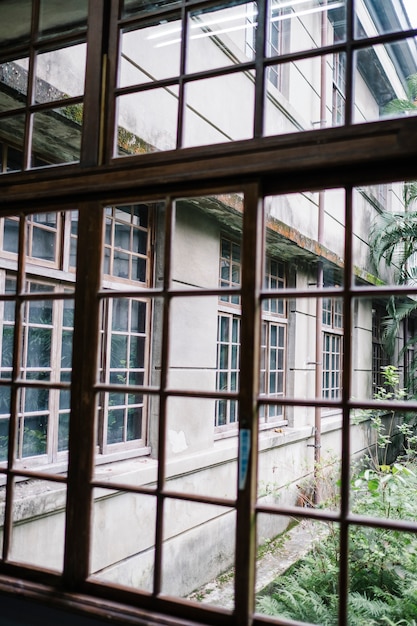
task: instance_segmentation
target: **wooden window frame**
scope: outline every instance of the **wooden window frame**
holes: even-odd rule
[[[46,206],[70,209],[80,207],[79,260],[75,299],[74,370],[68,477],[50,475],[49,479],[67,484],[67,510],[64,566],[62,576],[11,562],[9,558],[16,479],[46,478],[40,471],[16,470],[10,457],[8,468],[0,471],[7,483],[2,560],[0,564],[0,589],[5,593],[33,598],[56,606],[103,618],[110,613],[116,623],[127,623],[134,618],[138,623],[179,624],[191,619],[193,623],[246,626],[281,622],[256,615],[254,601],[256,543],[255,528],[258,514],[294,515],[299,518],[336,522],[340,527],[339,594],[339,626],[347,625],[349,527],[355,524],[417,533],[416,522],[362,518],[349,512],[350,458],[350,410],[372,408],[372,403],[355,401],[349,394],[352,353],[351,338],[351,306],[355,297],[387,297],[395,293],[417,295],[415,286],[354,286],[352,279],[352,190],[355,186],[416,179],[417,118],[408,117],[352,126],[353,76],[353,51],[366,47],[370,41],[354,39],[354,8],[352,0],[347,0],[347,43],[337,49],[347,48],[346,115],[344,127],[318,130],[287,137],[262,138],[262,81],[256,85],[256,113],[254,139],[246,142],[114,160],[112,154],[114,92],[102,102],[102,79],[107,69],[116,69],[118,3],[113,0],[106,14],[103,1],[90,2],[86,93],[81,165],[1,175],[1,215],[16,215],[27,210],[44,211]],[[92,581],[89,577],[91,490],[109,485],[93,479],[95,435],[94,421],[84,416],[94,416],[100,308],[101,203],[165,196],[171,207],[171,196],[192,191],[193,195],[230,190],[234,186],[245,191],[242,258],[242,343],[245,347],[245,365],[241,372],[240,408],[242,441],[251,441],[249,449],[239,448],[239,465],[246,464],[247,474],[235,501],[205,500],[223,506],[235,507],[237,514],[236,545],[245,548],[236,550],[235,611],[209,609],[162,596],[160,558],[162,542],[163,502],[168,497],[185,497],[165,490],[164,450],[161,442],[157,493],[158,500],[156,565],[153,594],[143,594]],[[253,366],[259,355],[260,298],[262,294],[258,270],[262,256],[262,197],[273,194],[344,186],[346,195],[345,256],[343,289],[343,393],[336,403],[342,414],[341,501],[339,510],[335,513],[322,510],[260,505],[256,498],[258,381]],[[417,36],[416,29],[397,33],[386,33],[372,38],[373,45]],[[318,289],[287,289],[279,297],[327,297]],[[167,370],[162,367],[160,433],[166,428],[165,398]],[[162,296],[168,302],[174,297],[169,280],[169,264],[167,260]],[[170,314],[167,305],[163,326],[167,337]],[[167,233],[172,233],[172,211],[167,211]],[[170,257],[171,237],[166,238],[166,259]],[[168,342],[164,341],[163,364],[167,362]],[[21,285],[25,272],[18,266],[18,281]],[[323,406],[322,398],[311,401],[312,406]],[[302,407],[306,399],[297,399],[291,403]],[[106,32],[104,16],[109,18],[111,29]],[[417,403],[409,402],[406,409],[417,410]],[[16,435],[16,422],[11,423],[11,436]],[[301,54],[299,58],[313,56],[316,51]],[[261,16],[260,39],[266,15]],[[109,64],[103,65],[102,49]]]

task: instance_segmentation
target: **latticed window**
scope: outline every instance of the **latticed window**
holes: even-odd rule
[[[325,298],[323,302],[322,318],[323,324],[323,338],[322,393],[324,398],[336,398],[340,397],[341,389],[342,360],[342,337],[341,332],[343,328],[343,320],[342,301],[339,299]]]
[[[346,57],[345,53],[338,53],[334,56],[333,65],[333,122],[335,125],[339,124],[343,124],[345,113],[345,92],[346,70]]]
[[[0,30],[0,591],[85,615],[122,622],[253,626],[288,623],[287,609],[270,616],[286,593],[276,594],[263,614],[257,588],[263,580],[258,555],[272,548],[280,565],[286,561],[280,542],[273,542],[293,524],[307,532],[311,546],[333,539],[334,566],[324,569],[333,600],[323,602],[330,623],[346,626],[355,621],[360,587],[353,584],[353,573],[361,552],[353,540],[358,531],[379,549],[370,551],[365,573],[377,556],[376,578],[380,578],[382,561],[404,586],[403,564],[413,555],[417,524],[408,507],[370,512],[357,507],[357,482],[352,488],[352,471],[368,446],[374,447],[368,410],[375,410],[370,370],[380,369],[381,357],[373,348],[372,307],[393,297],[398,305],[415,303],[417,286],[398,283],[386,257],[377,268],[371,265],[370,234],[377,214],[385,208],[402,213],[404,184],[417,179],[417,116],[411,78],[417,74],[417,22],[409,0],[297,0],[293,2],[224,0],[76,0],[68,3],[44,0],[2,0]],[[225,570],[231,586],[229,605],[202,588]],[[412,398],[380,401],[380,412],[413,415],[417,404]],[[386,547],[389,536],[410,546],[409,558]],[[317,604],[307,590],[292,608],[315,609]],[[323,614],[302,613],[293,622],[324,623]],[[394,352],[402,356],[407,333],[399,329]],[[384,485],[397,479],[389,470],[377,485]],[[323,275],[337,277],[338,284],[324,285]],[[334,500],[322,487],[338,485]],[[384,618],[400,624],[402,615]],[[324,485],[318,468],[327,470]]]
[[[222,237],[221,241],[220,258],[220,274],[219,283],[220,287],[239,287],[241,283],[241,246],[238,244],[226,238]],[[236,295],[222,295],[220,299],[222,301],[237,305],[240,303],[240,298]]]
[[[105,209],[106,216],[104,260],[104,273],[119,278],[145,283],[147,276],[148,232],[148,207],[144,205],[135,205],[126,207],[109,207]]]
[[[43,382],[62,383],[69,388],[72,356],[73,311],[73,301],[56,299],[60,289],[49,284],[31,280],[26,283],[25,288],[28,297],[21,309],[21,318],[22,322],[20,343],[19,376],[30,383],[22,388],[17,397],[17,408],[19,419],[15,454],[17,460],[35,456],[50,462],[58,460],[58,453],[68,449],[69,406],[69,391],[62,389],[48,389],[43,386]],[[1,370],[1,378],[12,380],[12,360],[15,329],[15,308],[13,302],[3,302],[3,320]],[[6,388],[2,404],[2,426],[3,438],[8,429],[11,406],[10,390]],[[6,294],[16,294],[16,278],[6,277]],[[7,446],[2,448],[3,452],[1,460],[5,460]],[[48,297],[48,293],[54,293],[54,300]],[[2,441],[7,444],[7,438]]]
[[[286,325],[263,321],[261,333],[261,353],[260,376],[260,393],[278,399],[284,396],[285,386],[285,372],[286,364],[285,360],[286,346]],[[269,421],[273,418],[283,417],[283,407],[278,404],[271,404],[266,407],[260,407],[260,418]]]
[[[378,388],[383,387],[384,383],[383,367],[389,364],[389,356],[384,348],[382,340],[383,326],[382,321],[386,313],[380,306],[372,309],[372,384],[374,392],[377,392]]]
[[[283,298],[264,298],[262,305],[262,328],[260,342],[260,393],[271,398],[283,397],[285,385],[286,321],[276,324],[276,317],[284,318],[286,314],[286,304]],[[237,311],[230,307],[230,312],[220,311],[218,320],[216,390],[221,391],[237,392],[239,387],[240,355],[240,339],[241,311],[239,306]],[[219,287],[241,287],[241,245],[222,236],[220,244],[220,268]],[[285,285],[285,264],[266,255],[264,273],[264,292],[282,290]],[[238,401],[225,399],[216,401],[215,425],[219,427],[238,423]],[[283,407],[278,404],[260,407],[260,419],[266,422],[283,417]],[[236,305],[240,304],[240,297],[232,295],[221,295],[219,301],[222,307],[224,302]]]
[[[220,314],[218,318],[217,368],[216,388],[220,391],[226,391],[237,392],[239,383],[240,355],[240,317],[234,315]],[[218,400],[216,404],[216,413],[215,426],[225,426],[229,424],[236,424],[238,420],[238,404],[236,400]]]
[[[147,364],[149,341],[149,301],[143,300],[120,298],[112,298],[103,302],[103,328],[101,354],[102,361],[101,366],[102,380],[104,384],[127,386],[142,386],[147,382],[148,372]],[[144,395],[140,393],[128,393],[121,390],[104,393],[101,399],[101,406],[99,414],[102,422],[99,434],[100,447],[104,451],[111,451],[107,446],[135,441],[135,445],[146,436],[145,429],[145,412]]]

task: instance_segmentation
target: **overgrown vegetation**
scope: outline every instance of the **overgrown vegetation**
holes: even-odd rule
[[[394,530],[357,525],[351,527],[349,537],[349,579],[348,622],[350,626],[417,626],[417,534]],[[385,427],[382,412],[374,411],[368,416],[376,433],[376,444],[370,451],[365,464],[355,469],[351,480],[352,508],[356,514],[386,519],[416,520],[417,516],[417,482],[416,437],[414,425],[408,421],[397,422],[393,411]],[[339,534],[337,526],[329,521],[325,538],[315,542],[312,536],[312,549],[306,556],[298,561],[258,595],[257,608],[261,613],[327,626],[335,626],[338,620]],[[381,400],[400,399],[406,396],[405,390],[400,388],[398,372],[394,366],[384,368],[384,387],[377,390],[376,398]],[[397,433],[403,436],[404,448],[393,464],[387,464],[387,450],[391,444],[392,436]]]

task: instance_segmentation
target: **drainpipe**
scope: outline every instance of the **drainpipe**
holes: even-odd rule
[[[315,395],[317,399],[322,397],[323,348],[322,333],[322,314],[323,306],[321,297],[316,299],[315,354]],[[314,448],[314,504],[320,503],[320,475],[319,466],[321,458],[321,406],[315,406]],[[326,124],[326,110],[327,98],[326,100],[327,78],[326,57],[322,56],[320,61],[321,65],[320,72],[320,127],[323,128]],[[318,223],[317,240],[319,244],[323,244],[324,216],[324,202],[325,198],[324,191],[320,191],[318,199]],[[327,10],[323,10],[321,18],[321,46],[327,46]],[[324,283],[323,278],[323,263],[320,259],[317,264],[317,288],[321,289]],[[324,5],[327,5],[327,0],[324,0]]]

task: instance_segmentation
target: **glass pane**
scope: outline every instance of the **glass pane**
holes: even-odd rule
[[[337,524],[304,520],[290,524],[291,520],[283,516],[262,514],[258,518],[257,528],[258,546],[258,557],[256,567],[256,609],[262,616],[272,616],[277,619],[282,618],[300,623],[337,625],[339,600],[338,593],[339,561],[339,528]]]
[[[47,324],[52,324],[53,303],[50,301],[35,300],[27,304],[29,305],[29,314],[28,319],[30,323],[46,325]],[[41,284],[40,286],[31,286],[31,293],[38,291],[43,291]],[[51,331],[47,330],[47,334],[49,335]],[[47,291],[47,288],[44,289]]]
[[[2,377],[11,375],[13,360],[14,336],[14,324],[12,323],[7,325],[4,323],[3,328],[1,342],[1,359]],[[14,307],[14,303],[11,303],[13,307]]]
[[[120,443],[125,439],[124,432],[124,417],[125,413],[124,409],[110,409],[108,412],[108,419],[107,442],[109,444]],[[111,397],[113,394],[110,394]]]
[[[38,228],[34,228],[32,236],[32,245],[31,256],[52,262],[55,261],[56,249],[56,232]]]
[[[22,456],[25,457],[46,454],[48,421],[48,415],[46,414],[33,417],[25,417],[23,437]]]
[[[414,237],[414,231],[416,210],[417,186],[415,181],[395,181],[360,187],[355,188],[353,196],[354,224],[358,225],[354,233],[353,243],[354,263],[365,273],[364,277],[367,283],[392,285],[401,284],[413,284],[416,276],[416,261]],[[366,240],[360,235],[364,232],[368,233]],[[388,303],[383,301],[383,307]]]
[[[74,301],[70,300],[65,300],[63,304],[64,308],[63,315],[63,325],[69,327],[73,328],[72,327],[74,323]]]
[[[205,297],[179,298],[173,300],[171,305],[170,332],[169,387],[175,388],[213,391],[215,387],[216,347],[217,331],[217,318],[218,300],[214,295]],[[210,418],[208,418],[208,428],[210,425]]]
[[[195,81],[187,84],[185,91],[185,110],[183,146],[187,147],[253,138],[254,92],[254,84],[247,73],[239,72],[229,75]],[[240,115],[235,115],[238,110]]]
[[[93,497],[91,563],[91,575],[97,580],[105,582],[114,583],[140,590],[151,592],[153,588],[154,551],[155,541],[156,509],[156,500],[153,496],[116,491],[118,492],[95,489]],[[137,476],[140,484],[146,483],[146,477]]]
[[[132,305],[131,331],[136,332],[145,333],[146,313],[146,303],[135,300],[132,301]]]
[[[6,161],[2,163],[2,172],[20,171],[23,167],[23,151],[25,127],[25,115],[14,115],[16,116],[5,117],[0,119],[0,135],[2,140],[10,142],[15,146],[14,148],[6,147]]]
[[[136,408],[129,408],[127,412],[126,440],[131,441],[141,439],[142,435],[142,424],[143,410],[141,406]],[[133,397],[130,395],[129,399]]]
[[[127,350],[128,350],[128,335],[117,335],[113,333],[111,340],[111,351],[110,366],[114,368],[125,368],[128,362]]]
[[[176,145],[178,94],[178,87],[174,85],[163,89],[156,89],[118,97],[117,134],[118,156],[122,156],[174,149]]]
[[[400,4],[392,2],[384,3],[384,7],[374,8],[372,13],[363,2],[356,2],[355,7],[355,36],[358,38],[370,37],[385,33],[400,32],[408,29],[417,27],[417,19],[416,4],[414,0],[404,0]]]
[[[278,0],[272,0],[268,20],[267,56],[276,56],[320,47],[331,44],[335,41],[345,40],[346,34],[346,0],[329,0],[324,3],[320,0],[299,0],[295,2],[282,2]]]
[[[28,330],[28,343],[27,366],[29,368],[49,368],[51,364],[52,329],[39,327],[30,327]]]
[[[358,51],[353,59],[358,73],[364,79],[355,81],[354,98],[354,122],[362,122],[375,120],[385,117],[399,117],[413,115],[417,113],[416,99],[417,95],[417,62],[416,39],[408,39],[400,42],[366,48]]]
[[[266,265],[269,259],[280,261],[287,261],[287,272],[296,258],[304,258],[309,266],[306,282],[310,289],[317,284],[317,256],[310,253],[318,242],[328,250],[323,255],[323,277],[319,278],[323,286],[330,287],[341,286],[343,277],[342,266],[344,256],[345,220],[345,193],[343,189],[335,189],[318,192],[305,191],[304,193],[272,196],[265,199],[265,215]],[[283,246],[280,237],[281,228],[278,223],[284,224],[295,234]],[[272,276],[270,267],[264,279],[268,279],[268,288],[271,289],[269,282]],[[304,243],[299,239],[300,233],[304,239]],[[321,227],[319,232],[319,222]]]
[[[160,80],[165,78],[178,76],[180,68],[181,20],[164,20],[159,23],[138,30],[123,32],[121,36],[121,54],[119,72],[119,83],[120,87]]]
[[[72,363],[72,349],[73,331],[66,331],[62,331],[61,356],[61,368],[70,368]]]
[[[132,258],[132,278],[141,282],[146,282],[146,260],[139,258]]]
[[[122,12],[124,16],[142,12],[152,12],[158,9],[162,8],[166,8],[173,7],[179,4],[181,0],[124,0],[123,3],[123,12]]]
[[[68,450],[69,430],[69,425],[70,417],[69,413],[64,413],[59,416],[58,433],[58,452]],[[64,393],[68,392],[61,392],[61,397]]]
[[[31,25],[32,2],[25,0],[15,1],[17,0],[2,0],[1,5],[0,36],[0,43],[1,47],[10,47],[10,43],[17,44],[23,44],[29,41]]]
[[[119,223],[116,222],[114,232],[114,245],[118,248],[122,248],[126,250],[130,249],[130,228],[128,225]]]
[[[76,45],[36,55],[36,62],[35,93],[35,101],[40,103],[53,101],[75,96],[81,96],[84,92],[85,65],[86,63],[86,44]]]
[[[26,102],[28,75],[28,58],[23,58],[12,61],[8,61],[0,64],[0,110],[5,110],[18,108],[24,106]]]
[[[414,588],[415,572],[416,534],[380,528],[370,528],[358,526],[351,526],[349,536],[349,616],[351,624],[363,622],[371,624],[371,614],[377,606],[378,613],[381,617],[380,623],[386,620],[399,624],[412,625],[415,620],[415,599]],[[413,507],[415,501],[413,495],[409,497]]]
[[[66,488],[65,484],[50,481],[33,479],[29,481],[19,481],[19,488],[14,490],[13,511],[13,524],[10,560],[19,563],[27,564],[46,569],[62,572],[64,551]]]
[[[38,155],[45,161],[58,164],[79,161],[80,157],[83,110],[82,104],[74,104],[33,114],[32,160],[31,166],[36,168]]]
[[[162,592],[170,596],[183,597],[195,593],[194,599],[204,602],[210,602],[210,596],[199,592],[200,588],[220,574],[232,567],[235,556],[235,542],[236,520],[235,511],[229,508],[178,500],[168,498],[165,503],[164,529],[163,527],[164,541],[162,555]],[[232,592],[231,603],[233,607],[234,596]],[[230,573],[231,582],[235,576]],[[193,553],[193,559],[188,557]]]
[[[417,28],[417,14],[416,5],[414,1],[415,0],[403,0],[403,4],[406,10],[407,15],[411,26],[413,28]]]
[[[78,0],[69,4],[56,2],[52,3],[48,0],[41,0],[40,4],[39,25],[39,31],[42,36],[54,35],[60,33],[66,33],[76,31],[85,28],[87,24],[88,0]]]
[[[332,55],[326,55],[272,66],[268,67],[265,96],[265,135],[277,135],[340,125],[344,123],[345,111],[345,77],[340,64],[344,62],[344,56]],[[283,95],[290,104],[284,107],[280,104]],[[321,93],[322,75],[326,86],[325,92]]]
[[[10,405],[11,389],[7,387],[0,387],[0,456],[0,462],[6,461],[8,456],[8,449],[9,427],[9,419],[4,417],[4,414],[10,414]]]
[[[188,73],[197,72],[247,61],[254,59],[254,40],[257,15],[254,3],[236,3],[230,8],[224,8],[224,3],[218,7],[190,12],[188,17],[187,68]],[[167,41],[165,45],[169,45],[168,36]]]
[[[113,300],[112,329],[118,331],[128,330],[129,316],[129,301],[118,299]]]
[[[145,348],[146,348],[145,337],[134,337],[130,336],[130,344],[129,361],[132,366],[135,367],[143,368],[145,363],[145,355],[146,357]]]

